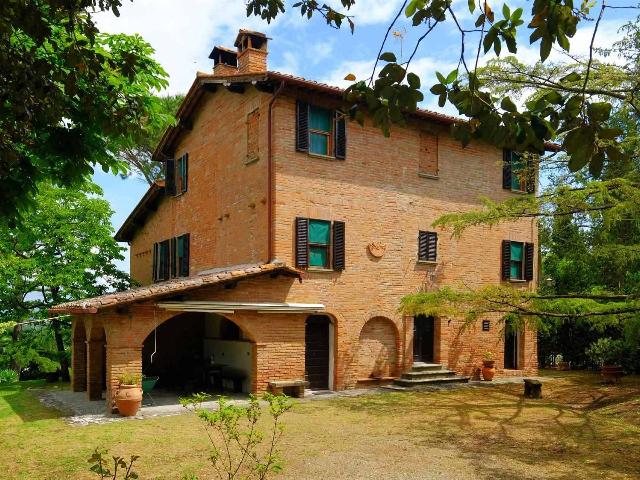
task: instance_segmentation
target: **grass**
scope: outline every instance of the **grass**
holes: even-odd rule
[[[639,478],[640,469],[640,377],[625,377],[619,386],[602,386],[597,375],[578,372],[547,372],[553,379],[543,384],[543,400],[526,400],[521,397],[521,385],[500,385],[435,392],[370,394],[359,397],[300,402],[284,419],[286,430],[282,446],[286,469],[278,478],[385,478],[481,478],[502,479],[525,478],[573,479],[578,478]],[[115,455],[141,455],[137,469],[142,478],[175,479],[186,473],[196,473],[207,479],[207,441],[199,421],[189,415],[119,422],[101,425],[69,426],[59,414],[42,406],[34,395],[34,388],[59,388],[35,382],[24,382],[16,385],[0,387],[0,477],[10,479],[34,479],[89,478],[86,460],[96,446],[106,446]]]

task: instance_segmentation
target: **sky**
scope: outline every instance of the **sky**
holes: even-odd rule
[[[285,0],[288,11],[269,24],[257,17],[246,18],[244,0],[135,0],[131,2],[124,0],[119,18],[110,13],[100,13],[95,17],[101,32],[139,34],[155,48],[155,57],[169,74],[169,88],[161,94],[185,93],[195,78],[196,71],[212,71],[212,61],[207,57],[215,45],[231,47],[240,28],[262,31],[270,37],[268,68],[343,87],[349,84],[343,77],[352,72],[358,80],[368,78],[385,32],[402,4],[402,0],[357,0],[350,13],[356,25],[353,36],[345,26],[340,30],[331,29],[320,16],[309,21],[290,7],[295,1]],[[441,111],[427,89],[435,83],[435,71],[447,73],[456,68],[460,52],[460,34],[450,20],[438,26],[421,46],[411,64],[410,70],[421,76],[425,98],[421,107]],[[112,223],[117,230],[148,188],[146,183],[134,177],[124,180],[112,175],[99,172],[93,178],[102,188],[114,211]],[[407,59],[421,32],[402,15],[394,27],[384,50],[394,52],[400,61]],[[595,45],[607,48],[618,36],[619,28],[636,14],[633,10],[608,10],[600,25]],[[579,55],[587,52],[595,22],[584,22],[571,42],[571,53]],[[538,45],[529,46],[526,38],[520,38],[517,58],[531,64],[538,58]],[[467,0],[454,0],[454,11],[459,22],[468,22],[477,16],[470,14]],[[525,19],[532,5],[529,0],[507,0],[512,9],[523,6]],[[469,38],[465,45],[469,63],[476,47],[477,38]],[[501,18],[502,2],[490,0],[497,18]],[[608,4],[632,5],[634,0],[609,0]],[[123,270],[129,271],[128,252],[125,261],[118,263]],[[561,59],[563,54],[553,50],[551,59]],[[326,2],[341,10],[339,0]],[[490,54],[481,58],[481,64],[492,58]],[[457,113],[449,107],[444,112],[451,114]]]

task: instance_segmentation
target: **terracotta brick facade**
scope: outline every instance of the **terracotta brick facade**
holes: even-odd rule
[[[337,106],[336,99],[298,89],[285,89],[277,98],[248,84],[241,94],[222,88],[204,94],[192,118],[192,129],[182,134],[175,148],[175,158],[189,152],[189,189],[181,196],[164,198],[155,212],[150,213],[131,241],[131,274],[141,284],[151,284],[153,243],[189,232],[191,275],[209,268],[268,262],[268,134],[269,102],[273,101],[272,115],[273,193],[273,258],[294,266],[294,219],[300,217],[346,222],[346,270],[306,271],[302,282],[289,278],[264,276],[236,283],[230,289],[219,286],[196,289],[180,297],[186,300],[310,303],[323,304],[331,322],[330,389],[350,389],[374,377],[393,377],[410,368],[413,362],[413,319],[397,312],[403,295],[447,286],[471,288],[501,283],[501,240],[537,243],[537,226],[534,220],[521,220],[488,228],[471,228],[458,238],[439,230],[437,263],[422,263],[417,260],[418,231],[433,231],[432,223],[442,214],[477,209],[483,196],[498,202],[517,194],[502,189],[502,152],[487,144],[475,142],[464,148],[448,134],[448,127],[423,120],[411,119],[405,128],[394,127],[388,139],[376,127],[347,122],[347,151],[345,161],[295,151],[296,99],[331,108]],[[74,329],[85,328],[88,345],[86,373],[90,392],[95,392],[99,369],[93,331],[104,327],[106,345],[107,402],[111,408],[118,375],[125,371],[141,372],[141,346],[155,326],[176,315],[149,302],[74,317]],[[305,314],[239,312],[225,316],[241,327],[245,338],[253,344],[252,390],[263,392],[271,381],[305,377]],[[499,316],[489,315],[490,329],[483,332],[480,323],[464,329],[462,319],[442,318],[435,319],[434,361],[463,374],[475,375],[485,352],[493,351],[499,375],[533,374],[537,372],[536,332],[528,329],[519,336],[519,371],[503,370],[504,328]],[[537,268],[532,281],[519,283],[520,288],[534,288],[537,282]],[[368,246],[373,243],[383,250],[382,256],[373,256]],[[74,366],[82,360],[83,350],[74,348]]]

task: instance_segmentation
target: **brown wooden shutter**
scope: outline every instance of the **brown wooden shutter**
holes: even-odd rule
[[[336,121],[335,122],[335,157],[338,159],[346,159],[346,122],[344,114],[342,112],[336,111],[335,114]]]
[[[502,280],[510,280],[511,276],[511,248],[509,240],[502,240],[502,253],[501,257],[502,261],[501,266],[501,274]]]
[[[429,261],[433,262],[437,261],[437,232],[419,231],[418,244],[418,261]]]
[[[296,105],[296,150],[306,152],[309,150],[309,132],[308,128],[309,122],[309,105],[304,102],[298,101]]]
[[[166,280],[170,278],[170,244],[169,240],[164,240],[166,241],[160,242],[160,262],[162,269],[161,276],[161,280]]]
[[[527,180],[526,181],[526,189],[527,193],[535,193],[536,181],[536,177],[535,166],[534,162],[532,158],[527,158],[526,176]]]
[[[341,221],[333,221],[333,269],[337,271],[341,271],[345,269],[345,223]]]
[[[182,191],[183,193],[187,191],[188,175],[188,164],[189,156],[187,152],[184,156],[184,174],[182,186]]]
[[[306,218],[297,217],[295,221],[295,242],[296,266],[300,268],[307,268],[309,259],[308,250],[308,230],[309,220]]]
[[[534,243],[525,243],[524,248],[524,279],[529,281],[533,280],[534,272]]]
[[[172,196],[176,196],[175,168],[175,163],[176,163],[174,159],[167,159],[165,162],[165,191],[167,195]]]
[[[511,154],[511,150],[503,149],[503,189],[511,190],[512,186],[512,180],[511,175],[512,177],[511,159],[512,155]]]
[[[157,242],[153,244],[153,250],[152,269],[152,279],[154,282],[158,280],[158,244]]]
[[[170,239],[170,269],[172,278],[178,276],[178,271],[176,263],[177,257],[177,240],[175,237]]]
[[[185,277],[189,276],[190,251],[190,235],[188,233],[182,236],[184,238],[182,263],[180,267],[180,275]]]

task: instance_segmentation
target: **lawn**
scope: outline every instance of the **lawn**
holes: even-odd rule
[[[520,385],[496,385],[436,392],[368,394],[358,397],[299,402],[285,417],[286,430],[282,447],[286,466],[280,479],[351,478],[389,479],[426,478],[547,479],[640,478],[640,377],[626,377],[619,386],[602,386],[597,375],[581,373],[547,374],[554,377],[543,385],[543,400],[522,399]],[[88,426],[68,426],[58,413],[42,406],[33,394],[37,388],[60,388],[25,382],[18,385],[0,387],[0,477],[8,479],[46,479],[89,478],[86,459],[96,446],[108,447],[113,454],[141,456],[137,469],[142,478],[178,479],[187,473],[196,473],[207,479],[207,441],[199,421],[189,414]]]

